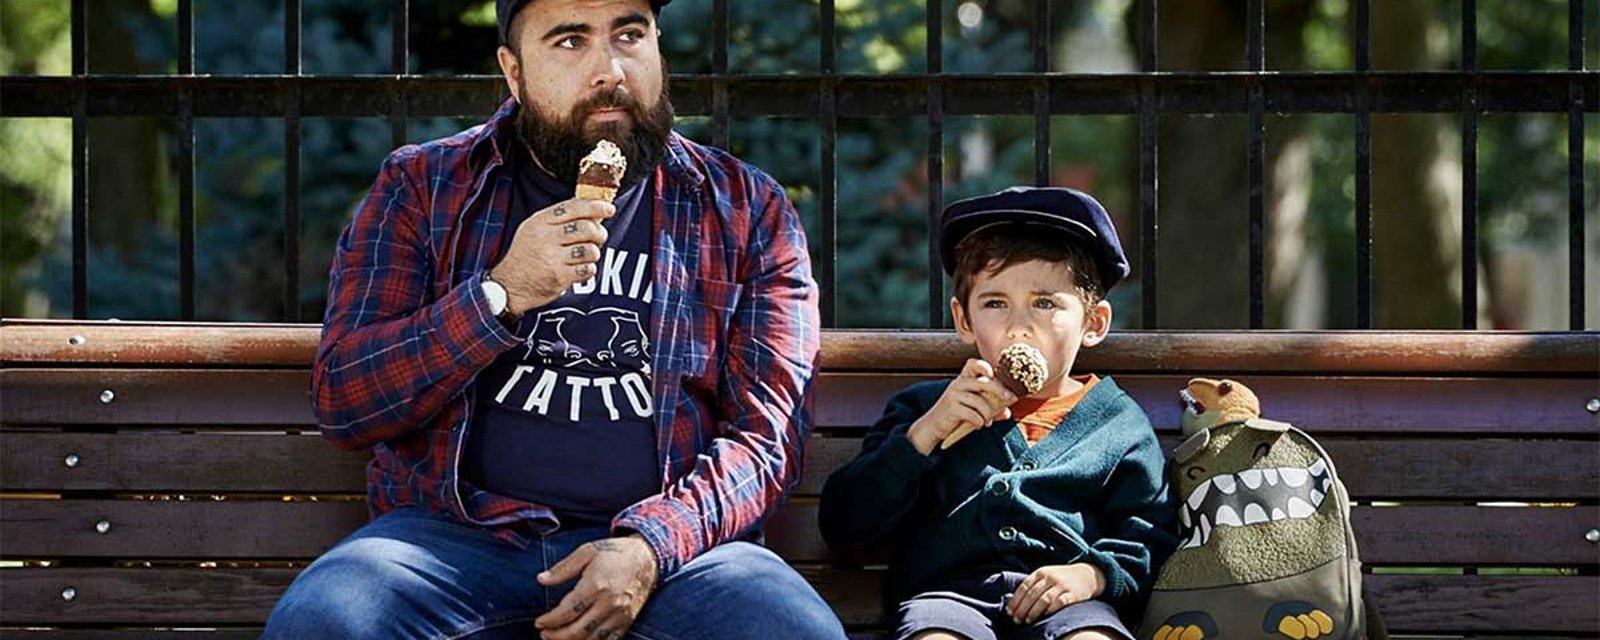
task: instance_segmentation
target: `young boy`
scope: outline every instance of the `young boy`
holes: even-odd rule
[[[1133,625],[1162,561],[1177,545],[1162,452],[1146,415],[1110,378],[1070,374],[1079,349],[1101,343],[1110,327],[1112,310],[1105,293],[1128,273],[1128,265],[1108,214],[1091,196],[1065,188],[1014,188],[952,204],[943,213],[939,240],[942,263],[956,285],[950,308],[961,340],[976,345],[981,359],[969,359],[956,379],[916,384],[896,394],[865,438],[861,455],[826,481],[818,517],[825,540],[836,549],[857,550],[887,542],[895,549],[884,597],[900,611],[897,638],[1046,639],[1132,638],[1118,614]],[[998,354],[1018,342],[1042,351],[1049,368],[1043,388],[1019,399],[997,380]],[[981,427],[943,449],[947,435]]]

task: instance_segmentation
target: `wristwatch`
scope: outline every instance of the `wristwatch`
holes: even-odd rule
[[[513,326],[518,317],[509,310],[508,301],[508,295],[505,287],[486,274],[480,285],[489,305],[491,313],[503,323],[509,326]]]

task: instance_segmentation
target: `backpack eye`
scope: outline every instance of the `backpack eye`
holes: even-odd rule
[[[1188,479],[1193,480],[1197,479],[1200,475],[1205,473],[1205,468],[1197,466],[1191,466],[1184,472]]]
[[[1254,452],[1254,457],[1257,459],[1264,457],[1271,451],[1271,443],[1261,443],[1256,446]]]

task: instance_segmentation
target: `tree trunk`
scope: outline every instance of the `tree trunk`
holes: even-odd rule
[[[1166,115],[1160,121],[1158,271],[1158,326],[1169,328],[1243,328],[1249,325],[1250,285],[1249,281],[1248,118],[1244,115],[1197,117]],[[1303,225],[1306,203],[1304,188],[1286,188],[1310,179],[1299,120],[1269,122],[1266,151],[1267,279],[1270,318],[1282,318],[1281,293],[1293,285],[1298,262],[1304,255]],[[1246,3],[1235,0],[1187,0],[1158,4],[1159,68],[1163,71],[1235,71],[1247,69]],[[1303,31],[1314,5],[1310,0],[1268,2],[1266,21],[1267,69],[1302,69],[1304,57]],[[1133,43],[1138,41],[1137,3],[1128,14]]]
[[[1460,324],[1462,266],[1460,216],[1461,204],[1459,142],[1448,114],[1374,114],[1372,119],[1373,313],[1375,327],[1415,329],[1458,328]],[[1372,56],[1376,70],[1427,70],[1443,68],[1448,57],[1440,31],[1444,29],[1437,4],[1416,2],[1373,3]]]
[[[88,122],[89,172],[87,185],[89,202],[89,245],[92,251],[110,247],[125,257],[130,255],[151,226],[171,223],[171,216],[160,216],[160,188],[170,178],[160,138],[160,122],[153,118],[91,118]],[[165,72],[140,60],[135,41],[139,23],[155,20],[149,0],[102,0],[88,3],[87,28],[89,72],[95,74],[144,74]]]

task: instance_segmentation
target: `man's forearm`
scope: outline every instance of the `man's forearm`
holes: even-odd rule
[[[342,448],[363,449],[421,427],[469,384],[473,377],[516,341],[496,319],[488,315],[476,282],[469,280],[438,301],[404,316],[343,330],[336,320],[330,320],[312,377],[317,417],[325,437]]]

